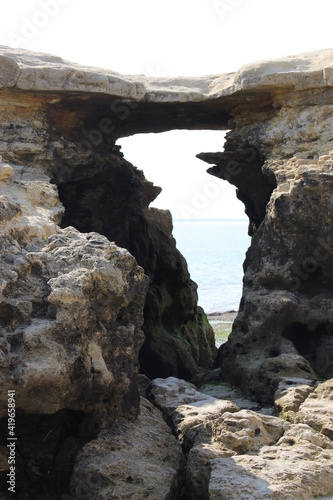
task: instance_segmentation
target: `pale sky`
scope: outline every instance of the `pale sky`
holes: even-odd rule
[[[332,34],[333,0],[170,0],[163,2],[156,0],[52,0],[12,0],[1,2],[0,19],[0,44],[50,53],[81,64],[106,68],[125,74],[143,74],[161,76],[217,74],[234,71],[246,63],[264,59],[272,59],[303,52],[333,47]],[[197,153],[207,151],[218,151],[223,149],[224,136],[223,132],[203,131],[175,131],[165,134],[139,135],[119,141],[127,159],[145,172],[147,178],[164,189],[154,205],[171,209],[174,218],[244,218],[243,205],[236,200],[233,188],[206,173],[206,164],[194,158]]]

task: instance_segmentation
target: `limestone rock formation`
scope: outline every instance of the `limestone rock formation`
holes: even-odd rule
[[[315,387],[299,384],[293,387],[285,388],[282,391],[278,390],[276,394],[275,404],[283,417],[294,423],[303,423],[312,427],[322,434],[326,435],[333,440],[333,379],[330,380],[320,383]]]
[[[180,446],[163,419],[161,414],[149,401],[142,399],[140,416],[134,423],[124,419],[113,423],[101,431],[97,439],[88,443],[78,455],[71,481],[71,494],[79,500],[89,500],[93,498],[97,500],[120,499],[130,498],[138,500],[142,498],[170,500],[177,497],[178,487],[178,476],[182,462],[182,455]]]
[[[209,324],[203,309],[197,306],[197,286],[190,278],[185,259],[176,248],[175,241],[172,236],[172,222],[170,212],[152,208],[145,213],[148,223],[148,230],[152,238],[156,264],[150,273],[151,283],[147,295],[144,312],[145,322],[143,328],[146,338],[145,342],[140,352],[140,361],[141,371],[150,377],[175,375],[181,378],[190,379],[199,372],[199,367],[206,369],[211,368],[217,352],[213,330]],[[146,270],[151,264],[146,257],[142,264]]]
[[[3,162],[1,168],[2,174],[0,204],[1,215],[0,240],[1,247],[0,274],[1,291],[0,310],[0,436],[1,444],[7,444],[8,390],[15,391],[16,413],[16,436],[19,443],[16,454],[16,492],[35,494],[50,491],[60,494],[67,490],[77,450],[85,442],[95,436],[103,420],[121,416],[131,419],[136,418],[139,408],[139,396],[136,384],[139,350],[145,340],[142,330],[144,302],[148,280],[132,255],[97,233],[81,233],[72,227],[60,229],[59,225],[63,212],[56,188],[47,176],[36,169]],[[8,449],[1,446],[2,468],[0,490],[5,492]]]
[[[332,198],[332,63],[332,49],[266,62],[261,62],[245,66],[235,73],[197,78],[162,79],[119,75],[108,71],[81,67],[47,55],[2,48],[1,55],[3,107],[1,152],[6,160],[29,166],[39,166],[58,187],[65,210],[64,225],[71,225],[82,231],[96,231],[131,251],[150,279],[145,314],[146,343],[141,353],[141,365],[151,377],[173,375],[189,378],[198,372],[198,365],[208,369],[213,361],[212,333],[196,308],[196,292],[181,258],[174,249],[167,214],[149,212],[148,205],[159,192],[124,160],[115,144],[117,138],[138,132],[162,131],[174,128],[230,130],[223,152],[200,154],[200,158],[214,165],[209,172],[236,185],[249,217],[252,242],[245,264],[244,290],[239,314],[229,341],[221,350],[219,361],[225,376],[262,401],[271,401],[282,377],[293,376],[311,380],[332,375]],[[179,354],[170,358],[164,353],[176,350]],[[168,272],[171,260],[178,265]],[[163,252],[167,243],[171,254]],[[23,111],[29,101],[29,114]]]
[[[145,179],[142,173],[126,161],[115,142],[121,133],[121,126],[136,109],[136,100],[144,95],[144,84],[132,82],[110,71],[103,75],[94,70],[71,65],[55,57],[4,48],[0,51],[2,70],[1,90],[2,110],[0,150],[8,163],[19,165],[32,175],[46,175],[58,188],[60,198],[65,210],[61,223],[62,227],[73,226],[83,233],[96,231],[130,252],[149,278],[149,288],[144,313],[145,343],[140,355],[141,369],[151,377],[173,375],[190,378],[204,368],[211,368],[216,354],[213,332],[201,310],[197,308],[196,285],[191,281],[185,261],[176,248],[172,234],[172,224],[169,212],[149,209],[149,204],[161,191]],[[3,178],[9,174],[3,169]],[[103,119],[98,116],[102,111]]]
[[[84,411],[96,410],[106,402],[109,413],[116,406],[116,413],[136,417],[139,397],[133,381],[138,367],[138,354],[144,338],[141,330],[142,312],[148,279],[128,251],[119,248],[97,233],[82,234],[73,228],[60,229],[58,225],[63,211],[55,188],[46,176],[31,172],[25,173],[24,168],[14,165],[11,177],[2,182],[3,192],[1,199],[1,295],[1,417],[7,414],[7,390],[15,389],[19,409],[31,414],[52,414],[63,408]]]
[[[296,414],[299,410],[300,406],[314,390],[315,382],[312,382],[306,379],[292,378],[285,378],[280,382],[277,390],[275,393],[275,402],[276,410],[280,415],[283,418],[293,423]]]
[[[213,333],[202,310],[197,307],[197,292],[184,259],[176,249],[169,212],[148,208],[161,190],[144,178],[144,174],[124,159],[116,139],[140,132],[156,132],[178,128],[229,130],[224,151],[201,153],[198,157],[212,165],[207,172],[236,185],[238,198],[244,203],[252,239],[244,265],[244,286],[240,309],[228,342],[220,348],[216,364],[224,377],[261,404],[273,404],[289,422],[248,410],[238,411],[232,403],[221,403],[205,396],[193,411],[184,400],[177,422],[188,451],[186,483],[189,491],[204,498],[233,497],[235,488],[261,498],[323,497],[331,493],[332,423],[329,416],[332,387],[329,381],[333,376],[333,196],[333,127],[333,49],[244,66],[236,73],[193,78],[164,79],[122,75],[95,68],[85,68],[52,56],[0,47],[0,243],[1,247],[0,302],[0,464],[6,463],[5,453],[7,388],[16,390],[20,444],[18,489],[33,495],[68,494],[73,467],[72,488],[77,489],[76,478],[95,465],[89,462],[90,441],[97,443],[96,456],[106,453],[111,461],[113,444],[116,419],[122,419],[123,439],[139,413],[138,368],[151,378],[173,376],[196,380],[213,365],[216,354]],[[172,492],[177,467],[172,457],[167,480]],[[112,477],[103,471],[103,488],[109,493]],[[315,407],[323,409],[323,418],[317,418]],[[241,480],[234,488],[235,473]],[[291,456],[289,469],[285,457]],[[125,478],[118,476],[120,486]]]
[[[206,403],[215,401],[216,399],[199,391],[195,385],[175,377],[169,377],[165,379],[161,378],[153,380],[149,388],[149,394],[150,398],[156,406],[162,409],[165,415],[172,416],[176,408],[180,406],[189,404],[193,402],[203,401]]]
[[[265,214],[260,215],[260,209],[255,209],[259,223],[252,217],[253,226],[257,226],[245,263],[244,287],[240,310],[227,344],[220,349],[219,361],[226,379],[235,381],[260,400],[268,402],[277,388],[280,380],[285,377],[296,377],[311,380],[330,378],[333,374],[332,355],[333,312],[332,301],[333,255],[332,225],[333,217],[333,158],[332,143],[327,139],[331,122],[330,113],[333,106],[322,102],[314,91],[306,98],[307,93],[303,92],[299,111],[283,99],[275,110],[263,115],[257,121],[255,116],[248,116],[255,129],[251,132],[248,124],[230,133],[231,142],[239,144],[243,136],[251,137],[251,143],[260,146],[266,159],[259,174],[268,180],[275,179],[277,186],[272,193]],[[245,197],[247,206],[256,207],[255,200],[249,192]],[[276,130],[283,135],[274,141],[269,134],[269,130]],[[244,177],[254,175],[246,165],[242,164]],[[213,170],[216,174],[223,165],[219,163]],[[318,123],[316,132],[311,132],[314,123]],[[291,140],[295,146],[291,158]],[[316,134],[311,140],[311,133]]]
[[[314,414],[308,416],[308,422],[304,423],[309,406],[313,408],[326,408],[326,422],[329,422],[329,415],[330,406],[328,385],[323,384],[316,389],[316,398],[309,396],[305,402],[304,411],[296,412],[295,423],[290,423],[277,417],[239,408],[232,401],[213,398],[194,390],[191,384],[173,378],[153,380],[151,396],[172,424],[183,447],[186,459],[185,474],[185,488],[187,497],[195,500],[229,498],[235,500],[239,498],[268,499],[274,498],[292,500],[300,498],[329,498],[333,493],[333,444],[328,434],[323,433]],[[170,413],[177,400],[181,404]]]

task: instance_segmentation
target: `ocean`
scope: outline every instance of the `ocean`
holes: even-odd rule
[[[250,244],[250,238],[247,234],[248,220],[193,220],[189,221],[179,220],[173,220],[174,227],[173,235],[177,242],[177,247],[186,259],[191,277],[198,285],[199,304],[207,314],[218,313],[238,309],[242,291],[243,263],[245,259],[245,254]]]

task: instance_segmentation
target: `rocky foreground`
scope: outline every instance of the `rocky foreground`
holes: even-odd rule
[[[236,73],[193,78],[164,79],[120,75],[110,71],[82,67],[48,55],[0,47],[0,489],[5,499],[8,492],[8,393],[15,394],[16,421],[15,492],[18,498],[136,499],[219,498],[282,498],[293,499],[332,498],[333,304],[333,49],[244,66]],[[172,221],[169,212],[148,207],[161,191],[123,157],[116,139],[139,132],[156,132],[178,128],[229,130],[223,151],[197,155],[211,166],[208,172],[237,186],[237,197],[244,203],[252,239],[244,265],[243,295],[230,337],[217,352],[213,332],[203,310],[197,306],[197,289],[172,236]]]
[[[165,379],[142,380],[144,396],[141,402],[141,414],[135,422],[119,421],[102,432],[97,439],[89,443],[79,452],[71,481],[71,491],[78,498],[86,499],[131,498],[181,498],[202,500],[207,499],[331,499],[333,488],[333,422],[332,381],[311,385],[304,380],[289,380],[277,390],[275,408],[262,408],[257,404],[245,399],[240,392],[217,380],[203,385],[200,391],[192,384],[173,377]],[[164,421],[169,422],[173,435]]]

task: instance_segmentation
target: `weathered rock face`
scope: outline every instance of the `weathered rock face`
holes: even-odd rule
[[[37,483],[60,493],[67,489],[75,453],[80,445],[96,433],[102,419],[122,416],[133,419],[138,415],[139,397],[135,381],[138,368],[138,354],[144,340],[142,329],[144,300],[148,284],[146,276],[131,254],[97,233],[80,233],[71,226],[61,230],[58,225],[64,212],[56,189],[47,176],[39,171],[1,162],[1,231],[0,380],[0,429],[1,443],[6,443],[8,390],[14,390],[17,410],[17,438],[20,442],[20,449],[17,454],[17,490],[32,493],[40,493]],[[5,486],[6,480],[3,476],[0,486]]]
[[[250,229],[253,239],[245,264],[244,291],[239,314],[229,341],[220,351],[219,362],[226,378],[235,382],[261,400],[271,401],[281,377],[290,376],[312,379],[332,376],[332,189],[332,85],[331,50],[245,66],[238,73],[194,79],[163,79],[121,76],[110,72],[83,68],[45,55],[2,49],[2,89],[3,109],[1,150],[6,160],[29,166],[39,166],[59,187],[60,197],[66,210],[63,222],[85,232],[96,231],[129,250],[151,279],[145,310],[145,344],[141,352],[141,368],[151,376],[176,375],[189,378],[198,372],[198,366],[209,367],[215,356],[211,332],[196,307],[196,293],[183,261],[174,247],[168,215],[147,208],[159,191],[145,180],[142,175],[123,159],[115,143],[116,138],[139,132],[159,131],[174,128],[201,128],[230,129],[224,152],[200,154],[200,158],[213,164],[209,172],[236,185],[250,219]]]
[[[168,378],[153,381],[149,397],[162,409],[166,418],[171,422],[179,440],[182,444],[186,460],[185,475],[185,484],[186,498],[196,499],[245,498],[262,499],[330,498],[333,492],[332,470],[333,444],[329,436],[332,424],[330,416],[331,406],[331,387],[328,383],[321,384],[305,399],[298,412],[296,408],[293,424],[275,416],[264,415],[264,410],[257,412],[240,408],[232,401],[218,399],[194,390],[193,386],[184,381]],[[321,426],[313,415],[316,407],[322,410]]]
[[[135,423],[124,419],[114,423],[102,431],[97,438],[86,445],[78,455],[71,481],[71,492],[74,497],[81,500],[89,500],[93,498],[100,500],[133,498],[138,500],[142,498],[170,500],[177,497],[178,491],[178,476],[182,461],[182,455],[181,448],[165,423],[161,414],[150,402],[142,398],[141,413]]]
[[[151,377],[174,375],[190,378],[199,371],[199,367],[210,368],[216,355],[213,331],[205,319],[205,315],[197,306],[196,284],[191,281],[185,260],[176,248],[175,241],[172,236],[172,224],[170,212],[156,209],[149,209],[148,205],[161,190],[145,180],[143,174],[123,159],[120,153],[111,155],[103,149],[101,153],[94,155],[94,160],[98,165],[106,161],[105,172],[95,175],[94,171],[95,165],[91,165],[87,178],[73,180],[59,184],[60,197],[66,209],[63,225],[71,224],[83,232],[97,230],[119,245],[128,249],[149,278],[149,287],[144,310],[144,324],[145,342],[140,354],[141,371]]]
[[[137,85],[110,74],[110,80],[76,70],[57,58],[2,49],[0,56],[0,152],[1,221],[0,376],[1,445],[6,441],[7,389],[16,390],[16,408],[20,413],[21,441],[17,489],[34,494],[55,491],[60,494],[67,490],[76,452],[84,443],[94,437],[105,420],[119,418],[135,419],[140,411],[136,377],[139,367],[139,352],[142,345],[141,369],[150,375],[173,374],[189,378],[212,365],[216,352],[213,333],[197,303],[196,285],[191,281],[185,261],[176,249],[169,212],[149,211],[148,205],[161,190],[144,179],[143,173],[125,160],[115,143],[118,134],[110,133],[110,120],[106,117],[98,131],[99,112],[105,113],[105,96],[112,113],[122,123],[124,110],[131,110],[131,106],[118,98],[136,98],[142,95],[143,84]],[[59,481],[62,459],[70,448],[65,480]],[[79,83],[88,76],[93,86]],[[103,95],[101,101],[96,95],[98,86]],[[6,476],[1,476],[1,487],[6,485]],[[111,85],[108,93],[104,79]],[[59,431],[48,434],[55,426]],[[31,435],[36,443],[31,445]]]
[[[332,353],[333,329],[332,285],[333,273],[333,199],[332,195],[333,181],[332,123],[333,91],[328,85],[322,89],[295,89],[293,94],[272,92],[272,105],[269,110],[249,111],[235,117],[235,129],[229,134],[226,153],[199,156],[217,164],[209,172],[224,178],[230,160],[238,165],[237,175],[228,177],[239,189],[239,198],[244,201],[251,221],[250,230],[255,232],[245,262],[244,290],[240,310],[227,345],[221,348],[219,361],[226,379],[235,381],[255,397],[268,402],[282,377],[297,377],[310,379],[329,378],[333,375]],[[249,141],[253,149],[253,160],[239,157],[239,148],[247,150]],[[265,211],[262,203],[265,199],[268,203]],[[258,161],[262,166],[261,170],[256,166]]]
[[[315,387],[299,383],[293,387],[288,386],[280,387],[275,395],[275,403],[278,411],[280,411],[282,416],[293,423],[303,423],[309,425],[322,434],[327,435],[332,441],[333,437],[333,378],[319,384]]]
[[[205,313],[197,304],[196,284],[190,280],[185,259],[176,248],[175,241],[172,236],[172,220],[169,212],[151,208],[147,213],[147,218],[150,234],[154,243],[156,262],[151,278],[151,285],[148,290],[144,313],[145,321],[143,329],[147,338],[140,352],[140,361],[141,371],[147,374],[150,378],[154,378],[158,375],[165,377],[171,374],[185,379],[189,379],[199,372],[198,367],[209,369],[216,355],[215,339],[213,331],[208,322]]]
[[[197,304],[196,288],[172,237],[172,222],[169,213],[148,208],[160,191],[123,157],[115,140],[139,132],[155,132],[177,128],[229,130],[224,152],[199,154],[200,158],[213,165],[208,172],[234,184],[249,216],[252,242],[246,257],[243,296],[230,339],[219,351],[218,362],[224,378],[241,387],[249,395],[263,403],[273,403],[275,390],[292,380],[293,392],[281,393],[276,404],[291,423],[257,417],[250,412],[207,424],[209,447],[194,439],[188,460],[190,489],[207,492],[207,470],[198,471],[208,456],[212,472],[208,493],[213,497],[233,495],[228,481],[214,467],[227,466],[230,472],[243,470],[247,481],[260,490],[260,499],[275,493],[288,498],[286,489],[276,489],[269,455],[282,464],[292,442],[297,444],[292,456],[317,462],[314,476],[325,486],[312,489],[289,484],[287,467],[281,472],[292,495],[323,496],[332,491],[326,476],[331,455],[331,421],[314,422],[312,400],[332,392],[330,384],[313,392],[317,380],[333,378],[333,231],[333,152],[332,127],[333,87],[332,50],[246,66],[234,74],[196,78],[162,79],[118,75],[112,72],[81,67],[50,56],[1,47],[0,52],[0,173],[1,255],[0,338],[1,416],[6,416],[7,389],[15,389],[22,429],[21,466],[27,470],[19,488],[32,494],[67,491],[77,451],[116,418],[135,419],[140,411],[136,377],[139,368],[151,377],[174,375],[189,379],[212,366],[216,353],[212,331]],[[239,429],[239,443],[229,444],[232,426]],[[307,484],[307,468],[291,470]],[[58,480],[66,456],[66,481],[61,486]],[[216,408],[227,414],[226,407],[214,403],[207,413],[214,416]],[[6,418],[0,422],[1,444],[6,437]],[[201,408],[198,425],[208,414]],[[204,480],[194,486],[197,472]],[[215,455],[216,446],[223,448],[223,455]],[[248,425],[251,437],[241,430]],[[267,442],[256,437],[265,434]],[[0,447],[0,462],[5,461]]]
[[[191,281],[185,261],[176,248],[173,238],[170,214],[164,211],[149,210],[149,204],[161,190],[145,180],[144,175],[124,159],[115,141],[121,133],[121,125],[138,105],[123,99],[142,97],[144,85],[129,82],[112,73],[103,77],[90,70],[78,70],[57,58],[6,49],[2,59],[3,89],[1,93],[3,115],[1,123],[2,137],[1,150],[7,161],[24,166],[27,172],[37,171],[49,177],[52,183],[57,185],[64,212],[61,227],[72,226],[84,233],[96,231],[130,252],[149,278],[149,289],[144,311],[144,324],[145,342],[140,357],[141,370],[151,376],[164,375],[178,375],[189,379],[203,368],[211,368],[216,354],[213,332],[201,310],[197,308],[196,285]],[[9,90],[17,76],[14,90]],[[90,83],[84,82],[87,76]]]
[[[14,165],[11,178],[3,182],[4,193],[1,198],[2,219],[1,300],[1,416],[7,415],[7,390],[15,389],[19,407],[27,413],[50,414],[64,408],[89,412],[105,406],[111,414],[115,406],[115,414],[136,415],[138,406],[138,396],[133,398],[136,391],[133,381],[138,368],[138,353],[144,339],[141,330],[143,304],[148,282],[142,270],[130,254],[96,233],[81,234],[74,228],[59,229],[57,224],[63,211],[54,186],[49,183],[47,177],[35,174],[34,180],[19,167]],[[3,169],[9,170],[9,166],[3,163]]]

